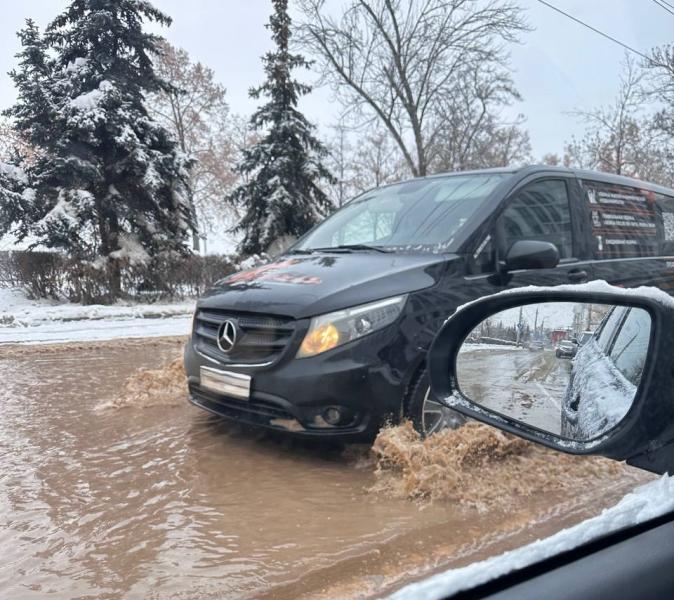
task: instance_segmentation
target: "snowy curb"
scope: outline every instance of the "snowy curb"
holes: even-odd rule
[[[13,312],[0,311],[0,327],[28,327],[57,322],[65,323],[76,321],[112,320],[123,319],[159,319],[180,316],[191,316],[194,311],[194,303],[176,305],[147,305],[127,306],[111,305],[113,306],[94,305],[90,306],[64,305],[26,309]]]
[[[195,301],[172,304],[142,304],[132,305],[124,304],[83,306],[76,304],[60,304],[52,302],[28,300],[20,291],[0,287],[0,344],[16,344],[55,343],[104,340],[123,338],[133,338],[188,335],[195,306]]]

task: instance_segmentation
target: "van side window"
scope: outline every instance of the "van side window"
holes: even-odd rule
[[[569,258],[573,256],[571,221],[566,181],[551,179],[534,182],[526,186],[515,195],[501,217],[505,236],[505,246],[506,250],[517,240],[537,240],[550,242],[556,245],[562,259]]]
[[[657,194],[650,191],[626,186],[587,180],[583,180],[582,185],[586,193],[586,197],[591,216],[592,232],[595,244],[595,257],[601,259],[608,259],[656,256],[659,252],[662,240],[666,233],[667,224],[660,215],[661,209]]]

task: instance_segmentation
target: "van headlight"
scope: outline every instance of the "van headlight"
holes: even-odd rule
[[[357,339],[392,324],[399,317],[408,295],[402,295],[351,308],[337,311],[312,318],[309,328],[297,354],[297,358],[310,357],[332,349]]]

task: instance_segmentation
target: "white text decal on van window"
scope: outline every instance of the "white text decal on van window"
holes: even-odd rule
[[[491,239],[491,236],[489,235],[488,234],[476,250],[474,254],[473,255],[473,259],[477,259],[478,257],[487,245]]]
[[[596,243],[595,250],[599,258],[616,258],[658,255],[660,243],[663,233],[662,221],[659,217],[661,212],[654,192],[633,187],[592,181],[583,181],[591,214],[592,232]]]

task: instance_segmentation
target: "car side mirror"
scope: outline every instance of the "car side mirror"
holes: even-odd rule
[[[457,311],[437,334],[429,352],[428,361],[432,391],[439,402],[471,418],[566,453],[604,456],[659,473],[674,472],[674,370],[671,363],[671,349],[674,344],[674,299],[658,288],[623,289],[596,282],[571,288],[527,288],[510,290],[472,302]],[[583,333],[587,339],[580,347],[569,343],[570,337]]]
[[[504,267],[508,271],[527,269],[538,269],[553,268],[558,265],[560,258],[559,252],[556,246],[549,242],[534,240],[521,240],[513,243],[508,251],[506,255]]]

